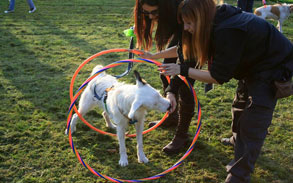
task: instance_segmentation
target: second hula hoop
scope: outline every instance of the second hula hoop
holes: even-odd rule
[[[79,88],[76,94],[73,97],[73,87],[76,76],[84,65],[93,59],[101,55],[113,52],[133,52],[134,54],[138,54],[138,52],[134,52],[134,50],[120,49],[111,49],[113,50],[108,50],[100,52],[92,56],[82,63],[76,71],[71,81],[70,88],[70,94],[71,104],[69,108],[68,116],[67,121],[67,129],[69,133],[69,142],[72,149],[74,153],[77,157],[82,165],[91,171],[95,175],[104,179],[108,180],[112,182],[141,182],[145,181],[158,179],[175,169],[180,165],[183,161],[193,150],[201,128],[201,108],[194,89],[190,83],[183,77],[179,76],[185,83],[189,87],[192,94],[193,94],[195,103],[198,110],[198,115],[196,128],[196,132],[194,136],[193,140],[190,146],[186,152],[173,166],[166,170],[156,175],[149,177],[140,179],[132,180],[119,179],[110,177],[102,174],[98,172],[91,167],[84,161],[75,147],[73,141],[71,134],[70,124],[73,110],[77,113],[80,118],[91,128],[101,133],[113,136],[116,135],[106,132],[104,132],[94,127],[87,122],[78,112],[76,108],[75,103],[78,97],[82,92],[85,87],[91,80],[97,76],[102,72],[110,68],[118,66],[125,63],[135,62],[140,63],[148,63],[155,64],[158,66],[162,64],[154,60],[140,59],[141,60],[131,59],[118,61],[108,65],[100,70],[92,76],[85,81]],[[167,112],[162,119],[157,125],[143,132],[146,133],[154,129],[161,124],[168,115]],[[132,137],[136,135],[132,134],[129,136]]]

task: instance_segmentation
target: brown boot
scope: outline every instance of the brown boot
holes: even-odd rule
[[[194,114],[194,104],[185,104],[181,101],[179,109],[179,121],[174,138],[173,139],[170,143],[163,148],[163,151],[168,154],[175,153],[177,153],[187,144],[188,140],[188,131],[190,124],[192,118]]]
[[[188,141],[188,137],[185,137],[175,136],[170,143],[163,148],[162,151],[168,154],[178,153],[181,149],[182,148],[186,146]]]
[[[160,126],[161,127],[167,127],[165,128],[173,127],[177,126],[179,117],[178,114],[178,108],[176,107],[175,111],[173,113],[169,114],[169,115],[165,120]],[[152,121],[154,122],[151,122],[148,124],[148,128],[150,128],[154,126],[161,121]]]

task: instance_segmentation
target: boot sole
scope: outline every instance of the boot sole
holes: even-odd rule
[[[188,143],[188,139],[181,148],[173,150],[168,150],[164,149],[166,150],[162,149],[163,152],[169,155],[176,154],[177,154],[182,151],[183,151],[184,147],[185,149]]]

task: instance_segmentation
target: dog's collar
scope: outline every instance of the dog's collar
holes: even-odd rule
[[[114,85],[112,86],[111,87],[106,89],[101,96],[98,95],[96,91],[96,87],[94,85],[94,97],[99,100],[101,100],[106,97],[104,96],[108,94],[106,93],[111,90],[112,88],[113,90]]]
[[[112,86],[111,87],[106,89],[103,94],[101,98],[102,99],[103,97],[103,101],[105,109],[106,112],[109,113],[106,101],[108,96],[108,92],[114,88],[114,85]]]

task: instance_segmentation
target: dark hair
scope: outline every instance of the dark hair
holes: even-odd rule
[[[199,62],[199,66],[203,66],[209,58],[210,44],[211,35],[212,27],[213,22],[216,11],[216,5],[214,0],[185,0],[180,4],[179,9],[178,17],[181,22],[183,18],[194,23],[194,33],[191,35],[188,31],[183,31],[182,36],[182,44],[183,54],[185,59],[189,59],[197,57]]]
[[[152,45],[152,33],[155,26],[155,21],[150,19],[142,13],[142,4],[146,4],[150,6],[158,6],[159,13],[157,23],[157,27],[155,35],[155,38],[157,50],[163,50],[173,35],[178,33],[179,29],[181,28],[177,21],[177,10],[179,5],[182,0],[137,0],[134,9],[134,17],[135,27],[134,31],[137,37],[137,46],[144,49],[149,50]]]

